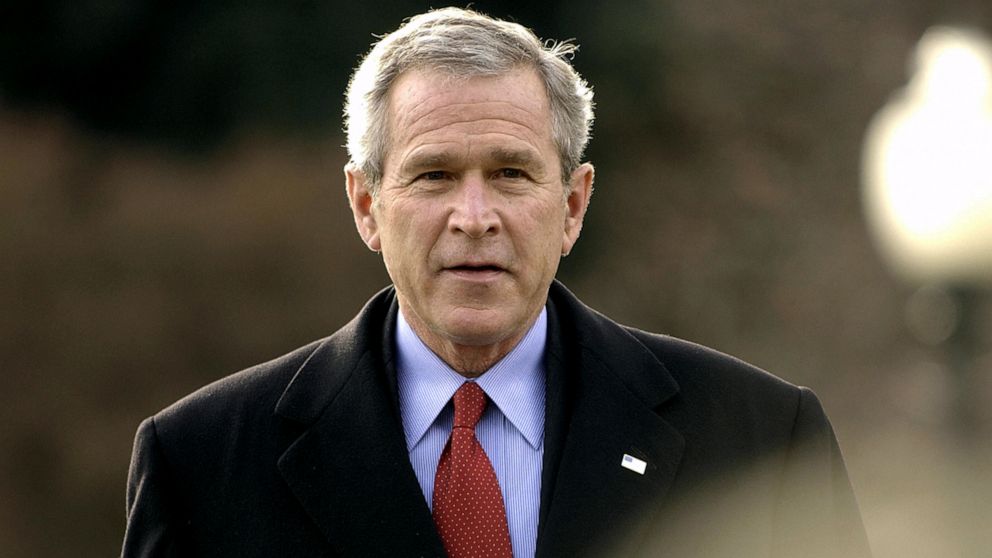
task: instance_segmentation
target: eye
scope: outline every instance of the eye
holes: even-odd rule
[[[429,171],[421,174],[418,178],[430,181],[436,181],[444,179],[446,175],[444,171],[435,170],[433,171]]]
[[[520,179],[525,177],[524,172],[520,169],[510,168],[499,169],[498,174],[500,178],[511,179]]]

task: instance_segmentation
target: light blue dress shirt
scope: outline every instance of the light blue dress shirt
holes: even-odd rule
[[[492,464],[499,483],[506,509],[514,558],[534,557],[535,552],[539,514],[545,414],[545,373],[543,361],[547,331],[546,308],[525,336],[511,352],[475,380],[491,400],[476,427],[476,435]],[[410,459],[427,503],[431,508],[436,468],[452,429],[453,407],[450,401],[454,392],[467,380],[452,369],[423,343],[399,312],[396,326],[397,370],[400,410]]]

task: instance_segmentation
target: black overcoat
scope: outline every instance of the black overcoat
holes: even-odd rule
[[[537,555],[543,557],[609,556],[773,557],[828,556],[851,558],[869,555],[861,519],[831,426],[814,394],[724,354],[691,343],[622,326],[583,305],[557,281],[549,291],[545,444]],[[398,408],[392,343],[397,305],[392,287],[373,297],[354,320],[329,337],[206,386],[141,423],[137,434],[127,488],[127,525],[122,556],[194,557],[439,556],[445,555],[409,460]],[[643,475],[620,465],[625,454],[647,463]]]

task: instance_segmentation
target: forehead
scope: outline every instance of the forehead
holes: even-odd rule
[[[402,115],[406,110],[413,110],[412,117],[423,111],[448,103],[499,102],[510,103],[523,109],[537,112],[548,109],[548,98],[543,83],[536,70],[531,67],[519,67],[499,75],[466,77],[429,69],[407,71],[397,78],[389,92],[390,106],[394,115],[398,109]]]
[[[389,100],[389,118],[393,149],[402,149],[406,143],[437,133],[463,133],[469,135],[493,131],[531,142],[547,143],[551,141],[551,121],[549,100],[543,83],[534,68],[521,67],[500,75],[490,76],[460,77],[430,70],[416,70],[405,73],[397,79],[390,91]]]

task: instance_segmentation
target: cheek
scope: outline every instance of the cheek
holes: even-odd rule
[[[557,266],[557,257],[561,254],[564,230],[564,216],[559,207],[549,207],[541,210],[535,210],[528,215],[525,227],[518,232],[516,242],[520,253],[532,262],[536,269]]]
[[[555,249],[559,248],[564,233],[565,217],[565,212],[563,208],[558,206],[553,206],[548,208],[539,216],[541,229],[541,234],[547,244]]]
[[[383,253],[386,264],[398,268],[402,267],[408,274],[417,269],[427,266],[430,254],[440,234],[444,229],[445,225],[442,214],[432,207],[421,207],[414,204],[397,204],[386,215],[388,226],[383,229]]]
[[[422,226],[422,215],[414,208],[410,208],[405,204],[398,201],[393,201],[387,210],[381,211],[383,234],[388,237],[390,243],[401,250],[408,249],[403,245],[410,245],[415,241],[417,228]]]

